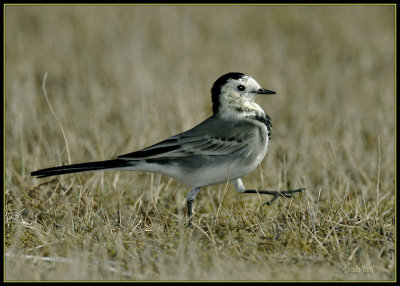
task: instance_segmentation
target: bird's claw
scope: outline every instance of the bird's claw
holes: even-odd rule
[[[270,206],[278,197],[293,198],[294,198],[294,193],[302,192],[306,188],[299,188],[301,189],[293,190],[281,191],[277,191],[273,198],[269,201],[263,204],[264,205]]]

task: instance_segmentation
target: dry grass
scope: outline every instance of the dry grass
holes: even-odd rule
[[[5,280],[395,280],[395,171],[394,6],[6,6],[5,125]],[[236,193],[230,184],[224,196],[224,184],[201,190],[195,204],[194,228],[189,230],[185,227],[186,195],[189,189],[166,177],[138,172],[105,172],[63,176],[38,180],[30,177],[31,171],[68,162],[64,140],[59,127],[48,107],[41,88],[44,73],[48,73],[46,87],[49,98],[65,131],[73,163],[106,159],[144,147],[194,126],[211,114],[210,86],[217,77],[229,71],[239,71],[253,76],[262,86],[277,91],[277,95],[256,100],[273,119],[272,143],[269,152],[260,167],[243,179],[250,188],[282,189],[306,186],[307,191],[292,200],[278,199],[271,207],[261,206],[268,198]]]

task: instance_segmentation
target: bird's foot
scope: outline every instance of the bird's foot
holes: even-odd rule
[[[301,189],[291,190],[278,191],[258,190],[247,190],[243,192],[246,193],[253,193],[264,194],[273,195],[273,198],[269,201],[265,203],[264,204],[268,206],[272,204],[278,197],[293,198],[295,193],[297,193],[301,192],[306,189],[304,188],[299,188]]]

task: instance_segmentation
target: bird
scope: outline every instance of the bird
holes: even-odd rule
[[[214,83],[211,89],[212,110],[213,114],[208,118],[191,129],[168,138],[160,142],[140,150],[119,156],[114,159],[102,161],[97,161],[52,167],[31,172],[31,176],[39,178],[74,173],[110,170],[126,170],[156,173],[170,177],[190,187],[190,190],[186,198],[187,208],[188,226],[192,227],[193,203],[201,188],[208,186],[230,182],[234,185],[235,190],[240,193],[265,194],[274,196],[265,204],[270,206],[277,197],[293,198],[295,193],[303,192],[304,188],[282,191],[275,191],[251,189],[247,189],[240,178],[252,171],[263,161],[271,142],[271,132],[272,126],[271,119],[255,101],[256,96],[276,94],[276,92],[264,88],[252,77],[239,72],[229,72],[219,77]]]

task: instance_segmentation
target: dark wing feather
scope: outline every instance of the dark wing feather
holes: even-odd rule
[[[148,147],[141,150],[130,153],[124,155],[118,156],[118,159],[145,159],[156,158],[164,156],[167,154],[180,148],[180,145],[176,142],[178,141],[176,138],[172,137],[163,141]]]
[[[118,159],[134,160],[151,159],[165,159],[178,158],[196,155],[213,156],[221,156],[240,151],[247,146],[254,134],[250,128],[239,128],[213,116],[192,129],[167,139],[151,146],[135,152],[119,156]]]

